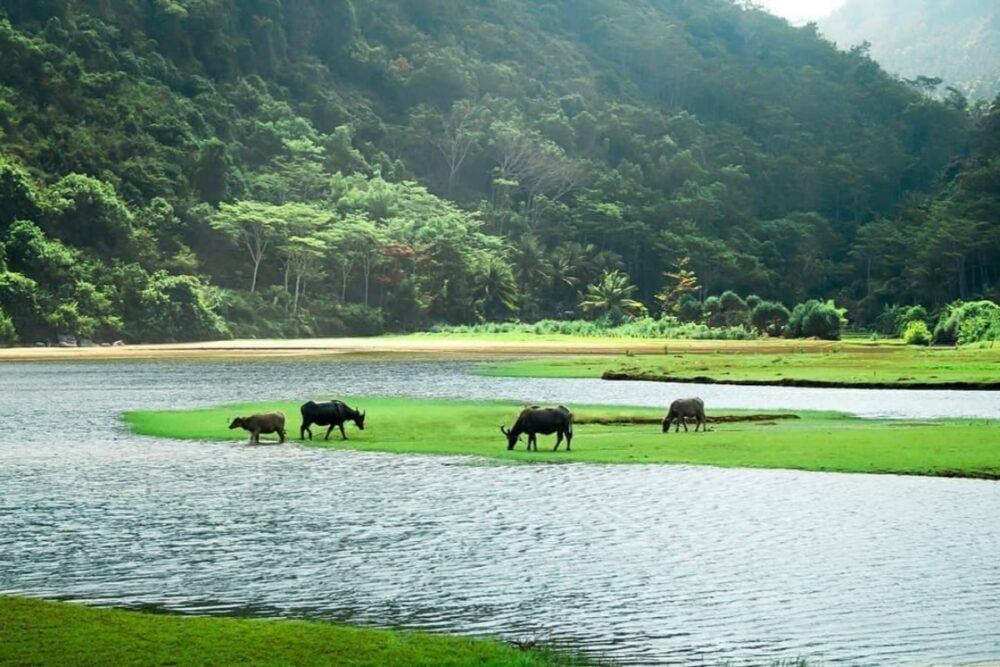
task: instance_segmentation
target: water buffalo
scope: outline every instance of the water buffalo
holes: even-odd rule
[[[286,433],[285,426],[285,416],[279,412],[270,413],[256,414],[246,417],[237,417],[233,419],[229,427],[230,429],[243,428],[250,433],[250,444],[260,444],[260,434],[278,433],[280,438],[279,444],[285,442]]]
[[[679,399],[672,402],[667,413],[662,422],[662,429],[664,433],[668,432],[672,421],[677,420],[675,432],[679,432],[680,426],[683,425],[686,432],[688,431],[686,420],[687,417],[694,417],[697,421],[695,433],[700,425],[703,431],[706,430],[705,421],[704,403],[701,398],[694,397],[692,398]]]
[[[548,434],[557,433],[557,440],[553,451],[557,450],[564,436],[566,440],[566,450],[570,452],[572,436],[572,414],[565,406],[559,406],[555,408],[541,408],[537,406],[533,406],[523,409],[512,428],[508,430],[501,426],[500,430],[508,439],[508,450],[513,450],[521,434],[525,432],[528,436],[528,451],[533,448],[537,452],[537,433]]]
[[[352,419],[359,430],[364,430],[365,413],[355,410],[338,400],[333,400],[328,402],[318,403],[310,401],[301,406],[302,424],[300,430],[300,439],[304,439],[307,432],[311,441],[313,434],[309,427],[313,424],[329,427],[324,438],[328,440],[334,427],[339,427],[343,439],[347,440],[344,428],[344,423]]]

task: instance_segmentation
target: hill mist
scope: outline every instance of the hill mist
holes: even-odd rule
[[[942,86],[953,87],[969,98],[990,100],[1000,94],[1000,5],[990,0],[849,0],[839,10],[819,23],[821,32],[845,49],[866,42],[871,43],[871,56],[887,70],[908,79],[914,79],[920,76],[942,78]]]

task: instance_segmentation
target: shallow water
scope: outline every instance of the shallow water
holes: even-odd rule
[[[368,394],[661,405],[673,395],[700,394],[711,407],[840,409],[868,416],[1000,416],[1000,395],[987,392],[913,392],[672,385],[644,383],[470,377],[466,364],[422,362],[182,362],[0,365],[0,404],[7,428],[0,432],[0,593],[78,600],[90,604],[166,609],[188,613],[302,617],[551,642],[628,663],[735,665],[801,657],[827,664],[982,664],[1000,661],[1000,484],[987,481],[674,466],[479,466],[474,460],[317,450],[292,445],[254,448],[235,443],[195,443],[135,437],[124,432],[116,417],[126,409],[190,406],[235,401]]]

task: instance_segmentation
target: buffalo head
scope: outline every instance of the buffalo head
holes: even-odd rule
[[[508,443],[508,450],[513,450],[519,438],[519,434],[515,433],[515,432],[505,428],[504,426],[500,426],[500,431],[506,436]]]

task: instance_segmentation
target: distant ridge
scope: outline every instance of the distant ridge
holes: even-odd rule
[[[1000,93],[1000,4],[994,0],[849,0],[840,9],[818,23],[822,33],[845,49],[866,41],[871,43],[871,55],[888,71],[906,78],[921,76],[939,77],[944,80],[942,86],[952,86],[970,98],[991,99]]]

